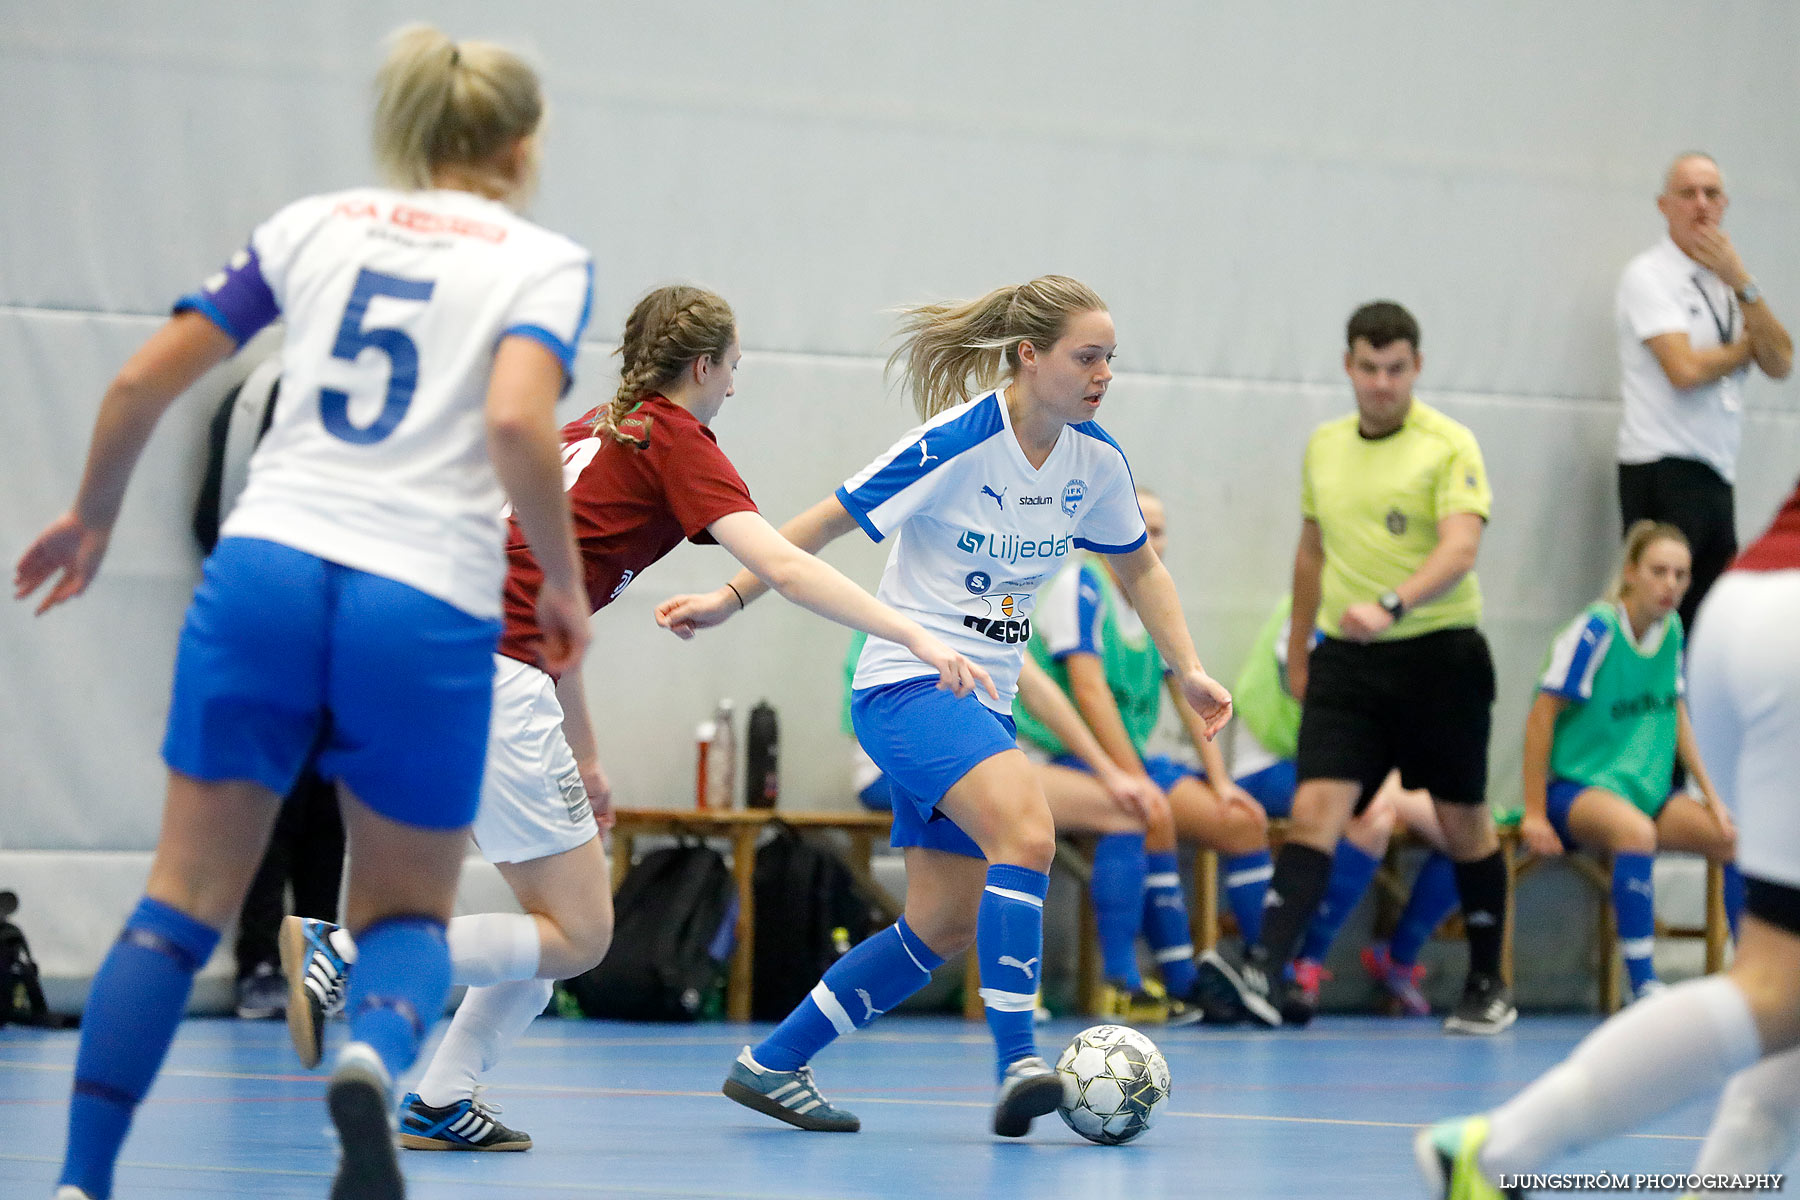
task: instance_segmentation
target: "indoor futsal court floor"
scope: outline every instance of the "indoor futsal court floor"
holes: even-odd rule
[[[1494,1039],[1450,1037],[1430,1021],[1325,1017],[1303,1032],[1216,1029],[1148,1030],[1169,1059],[1174,1087],[1152,1130],[1122,1148],[1088,1144],[1051,1114],[1021,1141],[1001,1141],[987,1131],[993,1086],[990,1043],[984,1027],[948,1017],[893,1017],[828,1049],[814,1064],[826,1095],[861,1115],[864,1131],[854,1135],[803,1133],[730,1103],[717,1090],[734,1054],[767,1026],[655,1026],[540,1019],[494,1075],[488,1098],[504,1106],[503,1121],[534,1136],[527,1153],[403,1153],[413,1200],[477,1197],[688,1197],[761,1198],[892,1197],[1253,1198],[1370,1200],[1423,1195],[1409,1152],[1415,1126],[1498,1102],[1560,1059],[1595,1022],[1593,1017],[1529,1017]],[[203,1019],[186,1022],[124,1149],[114,1195],[119,1200],[207,1197],[324,1197],[336,1160],[322,1099],[326,1076],[299,1070],[282,1023]],[[48,1198],[60,1159],[76,1034],[0,1027],[0,1197]],[[1632,1171],[1689,1171],[1710,1116],[1709,1100],[1550,1169]],[[1039,1029],[1040,1046],[1052,1056],[1086,1023],[1064,1020]]]

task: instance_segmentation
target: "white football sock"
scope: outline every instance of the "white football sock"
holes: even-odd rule
[[[1760,1057],[1760,1039],[1743,993],[1726,978],[1716,976],[1684,983],[1630,1006],[1595,1030],[1560,1064],[1490,1114],[1490,1133],[1479,1158],[1488,1175],[1527,1173],[1571,1150],[1632,1129],[1656,1115],[1715,1088]]]
[[[469,989],[415,1091],[431,1107],[444,1107],[470,1097],[479,1078],[494,1067],[503,1051],[524,1032],[547,1005],[555,988],[552,980],[525,979]]]
[[[480,987],[511,981],[532,979],[537,973],[541,949],[539,929],[535,917],[514,913],[485,913],[452,918],[447,924],[447,939],[452,969],[452,983]]]
[[[1775,1171],[1791,1159],[1800,1145],[1800,1047],[1767,1058],[1734,1076],[1728,1084],[1694,1169],[1698,1173],[1762,1173]],[[1703,1190],[1702,1196],[1724,1195]]]

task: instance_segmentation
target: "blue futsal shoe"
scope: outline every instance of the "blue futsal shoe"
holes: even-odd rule
[[[434,1151],[522,1151],[530,1149],[533,1143],[528,1134],[508,1128],[496,1119],[501,1107],[484,1101],[478,1088],[475,1095],[444,1107],[427,1106],[418,1093],[409,1093],[400,1105],[400,1145],[405,1149]]]
[[[288,987],[286,1017],[292,1043],[302,1065],[309,1069],[316,1067],[322,1058],[324,1019],[342,1010],[349,965],[330,937],[340,929],[336,925],[317,919],[287,916],[280,926],[278,941],[282,971]]]
[[[775,1071],[760,1066],[747,1045],[735,1061],[721,1089],[724,1095],[745,1106],[805,1130],[829,1132],[855,1132],[860,1130],[860,1120],[854,1114],[831,1105],[818,1090],[808,1065],[793,1071]]]

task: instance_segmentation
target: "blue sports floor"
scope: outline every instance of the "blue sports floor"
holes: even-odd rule
[[[805,1134],[734,1105],[716,1090],[734,1054],[758,1029],[732,1026],[649,1026],[541,1019],[494,1076],[489,1098],[504,1105],[504,1121],[533,1135],[536,1147],[525,1154],[403,1154],[413,1200],[459,1197],[918,1197],[1233,1198],[1386,1198],[1422,1195],[1409,1156],[1413,1129],[1432,1118],[1494,1104],[1559,1059],[1594,1023],[1591,1018],[1530,1018],[1494,1040],[1448,1037],[1433,1022],[1361,1018],[1323,1019],[1304,1032],[1149,1028],[1170,1062],[1174,1090],[1152,1131],[1124,1148],[1088,1145],[1051,1115],[1021,1142],[1002,1142],[987,1133],[993,1069],[985,1027],[950,1018],[895,1017],[834,1045],[815,1064],[822,1089],[864,1119],[860,1135]],[[117,1200],[188,1197],[325,1197],[336,1159],[322,1100],[324,1077],[298,1070],[281,1022],[187,1021],[124,1149]],[[0,1027],[0,1197],[48,1197],[60,1157],[76,1034]],[[1559,1166],[1620,1171],[1689,1169],[1709,1116],[1709,1100]],[[1082,1025],[1064,1020],[1039,1030],[1047,1054],[1061,1047]]]

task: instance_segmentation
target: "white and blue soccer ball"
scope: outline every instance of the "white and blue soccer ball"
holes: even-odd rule
[[[1078,1034],[1060,1056],[1056,1067],[1064,1079],[1065,1100],[1057,1112],[1076,1133],[1096,1143],[1114,1145],[1131,1141],[1150,1127],[1157,1107],[1169,1096],[1171,1081],[1167,1062],[1151,1040],[1134,1029],[1117,1025],[1097,1025]]]

